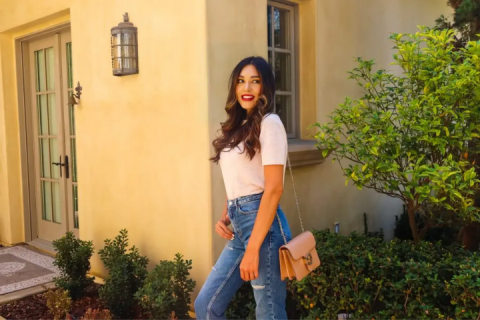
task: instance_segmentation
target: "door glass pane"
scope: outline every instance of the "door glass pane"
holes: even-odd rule
[[[78,187],[75,183],[73,186],[72,184],[73,202],[73,210],[74,226],[75,228],[79,228],[78,213]]]
[[[43,211],[42,214],[43,220],[52,221],[52,197],[51,182],[47,181],[42,181],[42,207]]]
[[[288,53],[283,53],[275,52],[275,63],[274,70],[276,86],[276,90],[285,91],[291,91],[291,83],[292,79],[291,70],[291,55]]]
[[[289,11],[277,8],[274,8],[274,44],[276,48],[290,49],[290,34],[289,36],[290,31],[289,29],[290,13]]]
[[[61,212],[60,191],[60,186],[59,182],[52,182],[53,203],[53,222],[60,223],[61,223]]]
[[[39,133],[41,135],[48,135],[48,113],[47,96],[45,95],[38,95],[37,98],[37,110]]]
[[[268,47],[271,47],[272,45],[272,36],[271,38],[272,32],[272,8],[271,6],[267,6],[267,14],[268,32]]]
[[[75,135],[75,107],[74,105],[70,105],[68,106],[69,114],[69,119],[70,131],[70,135]],[[69,97],[72,96],[73,92],[71,90],[69,93]]]
[[[52,135],[56,135],[57,133],[57,123],[55,99],[55,94],[48,94],[48,99],[49,119],[49,123],[50,127],[49,134]]]
[[[269,50],[268,53],[268,63],[272,66],[273,61],[272,60],[272,51]]]
[[[46,59],[46,66],[47,86],[47,90],[54,90],[55,88],[55,82],[54,61],[54,53],[53,48],[54,47],[45,49]]]
[[[40,170],[40,174],[41,178],[49,178],[51,177],[50,172],[50,166],[51,162],[50,157],[50,151],[49,147],[48,138],[41,138],[40,137],[39,142]]]
[[[59,163],[61,159],[60,158],[58,151],[58,142],[56,138],[51,138],[50,141],[50,148],[51,162]],[[51,164],[51,168],[52,178],[55,179],[59,179],[60,177],[60,172],[63,168],[62,166],[56,165]]]
[[[77,182],[77,165],[76,146],[76,140],[75,138],[71,138],[70,140],[71,150],[71,162],[72,182]]]
[[[46,87],[45,78],[45,59],[44,50],[38,50],[40,51],[35,51],[35,63],[36,85],[36,90],[37,92],[41,92],[45,91]]]
[[[72,46],[71,42],[67,43],[66,44],[66,52],[67,68],[68,88],[72,88],[73,86],[73,80],[72,61]]]
[[[282,121],[285,127],[287,134],[292,132],[293,128],[292,123],[293,115],[291,99],[291,96],[281,95],[276,95],[275,99],[275,103],[276,113],[278,114]]]

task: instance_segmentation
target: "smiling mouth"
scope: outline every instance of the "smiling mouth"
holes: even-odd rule
[[[252,95],[242,95],[241,97],[243,101],[252,101],[254,98],[254,96]]]

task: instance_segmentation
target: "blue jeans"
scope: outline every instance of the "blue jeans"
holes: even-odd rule
[[[235,239],[228,242],[203,286],[195,302],[195,312],[198,320],[226,319],[225,312],[230,301],[244,282],[240,276],[240,264],[244,255],[256,218],[262,195],[262,193],[242,197],[228,201],[228,213],[235,235]],[[282,281],[280,277],[279,254],[279,248],[284,242],[278,220],[280,220],[287,241],[291,241],[291,232],[282,209],[278,206],[275,218],[262,244],[259,254],[259,261],[258,278],[251,281],[256,303],[256,319],[260,320],[275,319],[288,319],[285,308],[286,294],[286,281]]]

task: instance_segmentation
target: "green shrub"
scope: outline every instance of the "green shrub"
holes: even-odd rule
[[[161,261],[147,277],[142,287],[135,295],[135,297],[143,309],[148,312],[153,319],[169,319],[173,316],[182,319],[189,319],[189,306],[191,302],[191,294],[195,286],[196,282],[189,278],[192,262],[191,260],[184,261],[181,254],[177,253],[174,261]]]
[[[472,257],[464,260],[458,265],[458,270],[450,282],[446,284],[446,291],[451,299],[451,302],[455,308],[455,315],[457,318],[470,319],[478,319],[480,316],[480,278],[479,271],[480,267],[478,254]]]
[[[354,232],[348,236],[342,236],[327,231],[313,231],[317,242],[317,248],[322,264],[307,277],[301,281],[288,281],[287,310],[289,319],[336,319],[340,313],[349,313],[352,319],[417,319],[448,318],[476,318],[480,309],[480,277],[479,272],[480,256],[463,249],[457,245],[443,246],[441,242],[434,243],[423,241],[417,244],[412,241],[403,241],[396,239],[386,243],[378,238]],[[250,286],[246,284],[235,296],[228,309],[227,319],[245,318],[254,319],[255,304]]]
[[[368,225],[368,221],[367,214],[365,213],[363,214],[364,224],[364,235],[368,237],[374,237],[384,240],[384,233],[383,228],[379,228],[381,229],[378,231],[369,231]]]
[[[101,309],[93,309],[93,311],[90,307],[81,318],[81,320],[111,320],[112,318],[110,311],[107,309],[99,310]]]
[[[53,316],[54,320],[58,320],[64,318],[70,309],[71,305],[71,299],[68,291],[61,288],[53,288],[55,289],[50,288],[43,294],[46,299],[46,304],[49,310]],[[44,286],[42,287],[46,289],[48,287]]]
[[[325,231],[314,231],[317,242],[317,250],[322,261],[322,265],[314,271],[310,277],[300,282],[295,282],[293,286],[295,297],[300,300],[302,307],[306,312],[305,317],[312,318],[334,318],[340,313],[350,313],[354,319],[364,318],[389,319],[393,317],[397,319],[410,318],[442,318],[455,316],[455,307],[449,302],[460,298],[460,292],[468,286],[470,292],[479,292],[471,282],[461,284],[454,281],[462,274],[459,267],[468,261],[480,265],[480,258],[456,245],[445,247],[440,243],[422,242],[415,244],[411,241],[394,240],[389,242],[353,233],[345,237]],[[466,311],[478,311],[478,305],[475,309],[472,302],[464,307]],[[450,284],[455,284],[456,291],[451,288],[451,296],[447,295],[446,288]]]
[[[138,249],[134,246],[130,248],[130,252],[127,253],[128,241],[128,232],[124,228],[117,237],[113,241],[109,239],[105,240],[105,247],[99,251],[101,259],[108,271],[108,276],[105,280],[105,284],[99,289],[99,295],[103,303],[112,313],[114,317],[126,319],[136,314],[137,308],[137,304],[134,295],[142,285],[147,275],[146,267],[149,261],[147,257],[141,256]]]
[[[238,319],[253,320],[256,318],[255,314],[255,310],[256,306],[254,298],[253,289],[249,282],[245,282],[242,286],[236,293],[233,298],[231,302],[230,302],[226,311],[226,318],[230,320]]]
[[[88,277],[87,274],[91,268],[90,259],[94,251],[93,243],[90,241],[84,241],[76,238],[72,232],[68,232],[65,236],[57,240],[53,241],[53,245],[57,253],[55,258],[54,265],[60,268],[61,276],[54,279],[57,286],[69,291],[71,298],[76,299],[82,296],[86,287],[93,283],[95,277]]]

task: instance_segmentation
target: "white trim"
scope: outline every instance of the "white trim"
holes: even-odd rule
[[[29,59],[29,44],[33,41],[49,37],[57,33],[63,33],[70,30],[70,21],[68,21],[52,26],[24,35],[15,38],[16,71],[17,77],[17,95],[19,112],[18,114],[19,118],[21,153],[22,188],[24,209],[23,211],[24,219],[25,242],[29,242],[38,238],[38,220],[35,214],[37,205],[35,199],[35,169],[30,158],[35,156],[32,152],[32,124],[34,120],[29,109],[31,96],[31,89],[29,73],[32,69]],[[39,245],[40,248],[45,245]]]
[[[23,41],[27,41],[31,40],[38,39],[44,36],[49,36],[53,34],[58,32],[59,33],[70,29],[70,21],[67,21],[62,23],[39,30],[37,30],[31,33],[17,37],[16,36],[15,40],[20,42]]]

